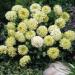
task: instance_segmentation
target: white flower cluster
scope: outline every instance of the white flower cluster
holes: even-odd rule
[[[36,47],[39,48],[37,47],[42,47],[43,45],[43,38],[40,37],[40,36],[36,36],[31,39],[32,46]]]
[[[6,26],[6,27],[8,34],[7,38],[5,42],[5,45],[1,45],[0,48],[0,53],[2,53],[7,54],[6,53],[11,57],[13,57],[18,54],[22,56],[23,56],[20,60],[20,65],[23,66],[31,60],[30,57],[31,56],[28,56],[29,49],[26,43],[27,41],[29,44],[29,46],[34,47],[38,48],[37,49],[44,46],[48,48],[50,49],[47,50],[47,54],[51,59],[55,59],[60,56],[59,55],[60,50],[56,47],[49,48],[50,47],[57,43],[58,41],[60,45],[58,45],[64,49],[69,49],[71,46],[71,41],[74,41],[75,39],[75,33],[74,31],[70,31],[70,30],[64,33],[61,32],[61,30],[64,26],[65,27],[66,22],[68,21],[70,16],[69,15],[67,12],[63,12],[62,7],[59,5],[55,5],[52,10],[50,6],[46,5],[42,6],[39,4],[35,3],[30,6],[30,10],[27,9],[20,5],[16,5],[12,7],[11,11],[8,11],[5,15],[6,19],[9,21]],[[46,27],[46,24],[49,24],[49,18],[48,14],[50,14],[53,10],[58,17],[55,21],[54,24],[55,25],[47,25]],[[19,20],[19,22],[16,21]],[[63,38],[64,36],[64,40]],[[16,47],[18,48],[15,48]]]

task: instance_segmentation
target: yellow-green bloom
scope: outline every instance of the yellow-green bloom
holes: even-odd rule
[[[17,17],[17,15],[15,11],[8,11],[5,15],[6,19],[10,21],[15,21]]]
[[[12,47],[8,47],[7,50],[7,54],[11,57],[16,57],[14,56],[18,53],[16,53],[16,48]]]
[[[13,30],[8,30],[8,36],[14,36],[15,35],[15,31]]]
[[[25,23],[28,28],[28,23],[29,19],[24,19],[26,20],[21,21]]]
[[[59,5],[55,5],[53,9],[55,13],[55,14],[60,15],[62,14],[62,7]]]
[[[51,12],[51,7],[47,5],[46,5],[42,7],[42,12],[43,12],[47,14]]]
[[[61,44],[59,46],[63,48],[64,49],[70,49],[71,45],[71,41],[68,39],[65,38],[61,39],[59,43]]]
[[[44,22],[44,19],[46,15],[45,13],[41,11],[36,11],[38,12],[34,14],[33,17],[34,18],[38,21],[38,23]]]
[[[12,8],[12,10],[17,12],[22,8],[24,7],[20,5],[14,5]]]
[[[28,9],[24,8],[22,8],[18,11],[18,15],[20,19],[25,19],[29,17],[29,13]]]
[[[46,14],[45,17],[43,20],[44,22],[48,22],[49,20],[49,18]]]
[[[44,44],[47,46],[52,46],[53,45],[55,41],[52,36],[48,35],[44,37]]]
[[[25,33],[27,31],[27,27],[25,23],[24,22],[20,22],[17,28],[17,30],[23,33]]]
[[[7,38],[5,42],[5,45],[9,47],[10,46],[12,46],[16,44],[16,41],[14,37],[11,36]]]
[[[33,30],[26,32],[25,36],[27,40],[28,38],[28,40],[32,39],[32,36],[33,38],[36,34],[35,31],[31,31]]]
[[[64,33],[64,37],[72,41],[74,41],[75,39],[75,32],[71,30],[69,30]]]
[[[32,12],[36,12],[41,10],[41,6],[37,3],[33,3],[30,7],[30,11]]]
[[[70,17],[69,13],[65,12],[63,12],[61,16],[61,18],[62,18],[66,21],[67,21],[71,18]]]
[[[27,66],[25,65],[31,61],[31,59],[29,55],[25,55],[27,56],[23,56],[20,60],[19,62],[20,66],[25,67],[23,66]]]
[[[54,47],[50,48],[49,48],[47,52],[47,55],[50,57],[48,58],[54,59],[58,58],[60,50],[58,48]]]
[[[8,22],[8,24],[6,26],[7,30],[15,30],[16,29],[15,25],[17,25],[13,22]]]
[[[33,18],[30,18],[28,22],[28,26],[29,30],[35,30],[37,28],[38,24],[37,20]]]
[[[19,45],[18,48],[18,52],[20,55],[24,55],[28,53],[28,51],[29,51],[27,46],[25,45]]]
[[[39,26],[37,29],[37,34],[42,37],[45,37],[47,35],[48,31],[46,27],[44,26]]]
[[[7,52],[7,46],[1,45],[0,46],[0,54],[6,54]]]
[[[60,28],[66,27],[65,26],[66,22],[65,21],[63,18],[59,18],[55,20],[55,25],[56,25]]]
[[[25,42],[25,38],[24,34],[18,31],[18,32],[15,33],[15,37],[17,41],[18,40],[20,42]]]

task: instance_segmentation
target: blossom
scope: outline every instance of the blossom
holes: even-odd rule
[[[17,30],[23,33],[25,33],[27,31],[27,27],[25,23],[24,22],[20,22],[17,28]]]
[[[64,33],[64,37],[72,41],[74,41],[75,39],[75,32],[71,30],[69,30]]]
[[[19,45],[18,48],[18,52],[20,55],[24,55],[28,53],[28,51],[29,51],[27,46],[25,45]]]
[[[49,20],[49,18],[46,14],[43,20],[44,22],[48,22]]]
[[[66,22],[70,19],[70,15],[66,12],[63,12],[61,16],[61,18],[63,18]]]
[[[63,18],[59,18],[55,20],[55,25],[56,25],[60,28],[61,28],[65,27],[65,23],[66,24],[64,19]]]
[[[59,46],[63,48],[64,49],[70,49],[71,45],[71,41],[68,39],[65,38],[61,39],[59,43],[61,44]]]
[[[28,23],[29,19],[24,19],[26,20],[21,21],[25,23],[28,28]]]
[[[51,12],[51,10],[50,6],[46,5],[42,7],[42,12],[43,12],[47,14]]]
[[[20,5],[14,5],[12,8],[12,10],[17,12],[22,8],[24,7]]]
[[[56,29],[52,31],[50,35],[54,38],[54,40],[58,41],[59,40],[62,38],[62,34],[60,30],[61,29]]]
[[[3,45],[0,45],[0,54],[6,54],[7,52],[7,46]]]
[[[53,45],[55,41],[52,36],[48,35],[44,37],[44,44],[47,46],[52,46]]]
[[[9,47],[10,46],[12,46],[16,44],[16,41],[14,37],[11,36],[7,38],[5,42],[5,45]]]
[[[35,30],[37,28],[38,24],[37,20],[33,18],[30,18],[28,22],[28,26],[29,30]]]
[[[15,35],[15,31],[13,30],[8,30],[8,36],[14,36]]]
[[[48,49],[47,54],[51,59],[55,59],[59,56],[59,52],[60,52],[58,48],[54,47],[52,47]]]
[[[25,65],[31,61],[31,59],[29,55],[25,55],[27,56],[23,56],[20,60],[19,62],[20,66],[25,67],[23,66],[27,66]]]
[[[17,17],[17,15],[15,11],[8,11],[5,15],[6,19],[10,21],[15,21]]]
[[[45,37],[47,35],[48,31],[46,27],[47,26],[39,26],[37,29],[37,34],[42,37]]]
[[[53,9],[55,13],[55,14],[60,15],[62,14],[62,7],[59,5],[55,5]]]
[[[38,23],[44,22],[44,20],[46,16],[46,14],[41,11],[36,11],[38,12],[34,14],[33,17],[34,18],[38,21]]]
[[[57,25],[50,25],[48,29],[48,30],[50,34],[53,30],[59,29]]]
[[[16,29],[15,25],[17,25],[13,22],[8,22],[6,26],[7,30],[15,30]]]
[[[35,31],[31,31],[33,30],[26,32],[25,36],[26,38],[26,39],[30,40],[31,39],[36,35]]]
[[[24,8],[22,8],[18,11],[18,15],[20,19],[25,19],[29,17],[29,13],[28,9]]]
[[[31,40],[32,47],[33,46],[37,48],[44,46],[43,45],[43,39],[39,36],[34,36]]]
[[[35,3],[30,6],[30,11],[33,12],[40,11],[41,10],[41,6],[37,3]]]
[[[16,57],[14,56],[18,53],[16,53],[16,48],[12,47],[8,47],[7,50],[7,54],[11,57]]]
[[[20,42],[25,42],[25,38],[24,34],[18,31],[15,33],[15,37],[17,41],[18,40]]]

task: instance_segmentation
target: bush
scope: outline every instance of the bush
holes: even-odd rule
[[[72,43],[75,39],[75,32],[71,30],[65,30],[65,26],[66,26],[68,21],[70,20],[70,15],[66,12],[63,11],[61,6],[59,5],[55,5],[52,10],[50,6],[40,6],[39,4],[35,3],[31,5],[30,8],[27,9],[20,5],[16,5],[12,7],[11,11],[8,11],[5,15],[5,16],[8,21],[7,25],[5,26],[5,30],[4,34],[6,34],[6,39],[3,46],[2,44],[0,47],[1,52],[0,54],[3,55],[7,55],[12,58],[19,57],[15,59],[19,60],[20,67],[21,66],[23,67],[31,61],[30,65],[35,65],[39,67],[40,65],[44,67],[46,63],[48,64],[49,62],[59,60],[65,61],[69,59],[67,58],[72,59],[73,57],[69,55],[75,50],[72,47]],[[66,58],[65,60],[65,56]],[[42,61],[42,65],[41,63]]]
[[[2,69],[1,70],[1,74],[4,75],[10,75],[16,74],[16,75],[20,74],[33,75],[42,75],[42,71],[38,70],[41,69],[45,69],[48,65],[48,64],[58,60],[64,62],[64,61],[69,62],[73,62],[75,60],[74,58],[75,54],[74,47],[75,44],[74,43],[75,38],[74,35],[75,32],[72,30],[75,30],[73,26],[71,26],[72,24],[71,19],[69,19],[69,13],[71,13],[70,8],[70,7],[74,5],[74,0],[69,0],[71,1],[65,0],[66,1],[60,0],[54,0],[56,1],[50,0],[20,0],[16,0],[16,4],[20,4],[27,8],[26,10],[25,8],[25,12],[27,12],[27,13],[26,17],[19,15],[20,13],[18,15],[18,19],[17,17],[15,13],[16,12],[10,12],[5,15],[7,20],[4,19],[4,16],[1,17],[2,23],[1,21],[1,28],[0,33],[1,31],[0,38],[1,36],[0,41],[1,43],[0,50],[3,50],[0,53],[1,53],[0,60],[5,62],[5,65],[3,65],[4,63],[4,62],[1,63],[1,65]],[[31,19],[30,18],[29,13],[27,9],[29,9],[29,7],[32,3],[36,3],[35,2],[39,3],[42,7],[47,4],[51,6],[53,8],[55,4],[59,4],[62,5],[63,11],[65,11],[69,12],[67,13],[64,12],[63,14],[67,14],[68,16],[67,15],[66,20],[63,16],[57,16],[62,12],[60,7],[59,6],[60,13],[55,10],[53,11],[50,10],[50,6],[48,9],[49,9],[49,13],[48,15],[46,10],[46,19],[44,18],[42,19],[45,21],[40,23],[40,20],[35,17],[38,21],[39,25],[43,24],[42,25],[44,26],[39,26],[36,30],[37,26],[31,26],[28,31],[26,31],[24,30],[27,30],[26,25],[25,27],[26,29],[25,28],[22,32],[20,28],[20,27],[24,28],[23,27],[27,21],[30,23],[28,24],[38,23],[35,20]],[[58,30],[51,32],[48,27],[53,24],[55,23],[58,27],[58,28],[56,27]],[[9,10],[14,3],[14,0],[12,4],[11,2],[13,1],[9,2],[6,2],[10,4],[10,6],[8,6],[7,5],[6,10],[4,8],[4,13],[1,13],[1,15],[5,13],[5,11],[6,11]],[[41,42],[40,45],[38,45],[36,44],[35,39],[36,39],[35,34],[40,37],[37,37]],[[43,39],[44,39],[45,45],[44,44],[42,48],[36,48],[39,46],[41,47],[42,45]],[[51,53],[51,51],[56,51],[54,57]],[[45,40],[49,38],[50,40],[51,38],[51,43],[47,43],[49,42]],[[57,31],[58,34],[59,32],[59,35],[57,36],[53,35]],[[63,38],[61,39],[61,31],[65,38]],[[4,23],[3,22],[7,22],[9,23],[3,27]],[[23,53],[21,50],[23,47],[25,51]],[[29,41],[32,37],[35,37],[33,40]],[[68,42],[66,47],[65,41]],[[14,35],[14,33],[16,37],[10,37]],[[64,26],[65,24],[64,19],[66,22],[66,26]],[[56,43],[54,45],[54,41],[55,39]],[[47,27],[49,31],[48,33],[47,32]],[[25,18],[29,19],[27,20],[26,20],[23,18]],[[46,36],[49,35],[50,32],[51,34],[50,36]],[[59,48],[61,52],[60,51],[60,56],[59,53]],[[10,22],[6,21],[8,20],[12,22]],[[12,68],[15,64],[16,66]],[[12,10],[15,10],[13,7]],[[35,15],[33,12],[32,15]],[[23,20],[24,20],[25,23],[23,23]],[[61,22],[61,24],[57,23],[60,22]],[[4,50],[7,48],[7,51]],[[68,22],[67,20],[69,20],[69,24]],[[43,33],[40,31],[44,31]],[[17,62],[15,61],[19,61],[19,63]],[[26,67],[23,68],[23,66],[24,66]],[[15,72],[16,67],[17,69]],[[74,14],[73,12],[72,16]],[[2,66],[6,66],[4,67],[2,67]],[[8,69],[5,68],[9,67],[8,68]],[[3,8],[2,5],[1,7]],[[29,16],[29,18],[28,18],[27,17]],[[14,24],[13,22],[14,19]],[[73,37],[68,37],[71,36]],[[57,40],[59,40],[60,38],[60,41]],[[11,46],[13,47],[8,47]],[[51,46],[50,48],[48,47]],[[11,59],[12,61],[9,60]],[[9,65],[10,67],[7,66]],[[21,5],[20,7],[22,7]],[[12,13],[12,15],[10,14]],[[49,17],[49,21],[48,19]],[[62,27],[61,25],[62,23]],[[16,35],[15,33],[16,31]],[[26,32],[26,34],[24,33]],[[25,41],[26,39],[26,43]],[[14,43],[16,42],[16,44]],[[21,65],[22,67],[20,67]],[[25,72],[24,70],[25,68]],[[10,17],[11,16],[13,17]],[[61,17],[63,18],[60,18]],[[31,30],[33,31],[30,31]],[[34,35],[31,35],[32,34]],[[16,38],[16,41],[15,40]],[[62,44],[63,43],[65,44]],[[3,44],[5,45],[2,45]],[[11,62],[13,63],[10,63]],[[28,68],[30,69],[27,69]],[[19,65],[20,64],[20,66]]]

